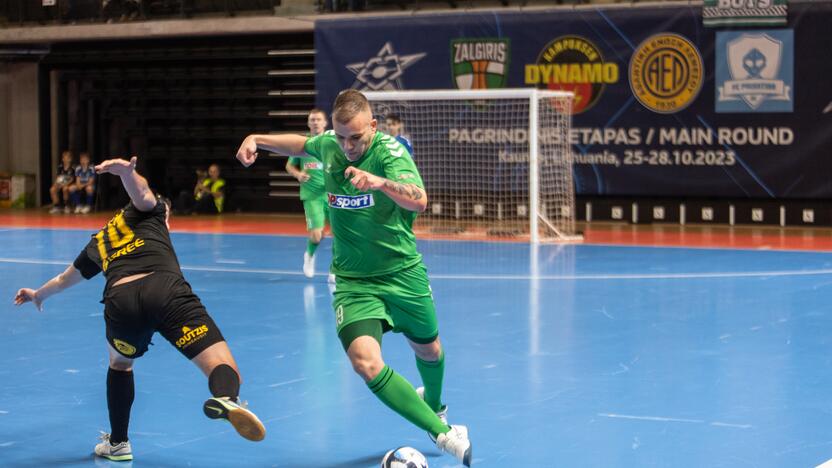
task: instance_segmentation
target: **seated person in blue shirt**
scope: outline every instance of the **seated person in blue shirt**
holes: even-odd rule
[[[70,198],[75,207],[74,213],[90,213],[94,201],[95,187],[95,171],[90,161],[90,154],[83,151],[80,155],[80,164],[75,169],[75,181],[69,188]],[[81,203],[81,196],[84,196],[84,203]]]

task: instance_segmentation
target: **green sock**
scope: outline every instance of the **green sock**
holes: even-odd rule
[[[416,360],[416,364],[424,385],[424,399],[428,406],[435,411],[441,410],[443,406],[441,400],[441,395],[443,382],[445,358],[444,352],[442,352],[438,360],[433,362],[421,360],[417,355]]]
[[[307,240],[307,246],[306,250],[309,255],[313,256],[319,245],[319,244],[314,243],[310,240]]]
[[[439,434],[448,432],[450,428],[444,424],[418,395],[412,385],[405,379],[386,365],[379,374],[371,381],[366,384],[374,394],[386,405],[401,416],[420,428],[429,432],[435,436]]]

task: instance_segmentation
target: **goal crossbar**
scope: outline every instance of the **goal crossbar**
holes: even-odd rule
[[[438,99],[451,100],[507,99],[556,98],[566,98],[570,99],[574,97],[573,92],[542,90],[531,88],[522,88],[518,89],[491,89],[469,90],[405,90],[383,91],[362,91],[369,101],[386,100],[434,100]]]

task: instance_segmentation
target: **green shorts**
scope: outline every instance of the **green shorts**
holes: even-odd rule
[[[336,319],[337,330],[339,334],[345,326],[358,321],[370,319],[382,320],[385,331],[400,332],[416,343],[429,343],[434,341],[438,335],[438,325],[434,303],[425,266],[421,262],[411,267],[391,274],[364,278],[337,277],[333,303]]]
[[[304,208],[307,225],[307,230],[319,229],[324,228],[327,214],[326,196],[324,195],[313,199],[303,200],[303,204]]]

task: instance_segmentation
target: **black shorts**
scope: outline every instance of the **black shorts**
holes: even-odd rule
[[[224,341],[222,334],[207,312],[204,306],[181,275],[162,272],[156,272],[140,279],[109,288],[105,293],[103,301],[105,308],[104,313],[108,343],[123,356],[132,359],[142,356],[147,350],[154,332],[158,331],[163,336],[184,355],[190,360],[211,345]]]

